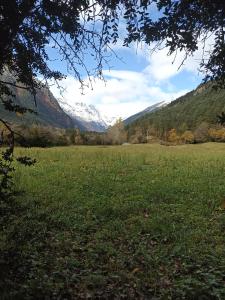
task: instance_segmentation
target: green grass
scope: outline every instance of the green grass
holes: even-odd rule
[[[3,299],[128,299],[225,299],[225,213],[221,205],[225,200],[225,144],[211,144],[166,147],[158,145],[138,145],[111,147],[65,147],[45,149],[17,149],[17,153],[34,157],[39,161],[31,168],[20,166],[15,173],[16,189],[26,192],[17,196],[17,203],[20,209],[5,230],[0,244],[3,252],[12,255],[11,261],[4,265],[4,282],[1,287]]]

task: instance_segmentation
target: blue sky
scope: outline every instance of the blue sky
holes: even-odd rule
[[[174,62],[174,56],[167,56],[168,49],[164,48],[161,50],[152,54],[149,48],[145,45],[132,45],[128,48],[123,47],[120,39],[118,44],[112,46],[114,51],[121,60],[112,55],[109,64],[110,70],[108,66],[104,66],[103,73],[105,81],[92,78],[92,87],[84,89],[84,95],[81,94],[80,83],[74,78],[72,74],[68,74],[67,79],[63,80],[61,84],[65,89],[63,96],[64,100],[71,105],[77,102],[81,102],[94,105],[104,115],[111,117],[122,117],[123,119],[144,109],[158,102],[165,101],[171,101],[197,87],[202,81],[202,75],[198,70],[202,54],[203,43],[199,42],[199,49],[195,52],[193,56],[187,58],[182,68],[180,65],[183,60],[185,53],[179,51]],[[66,63],[58,60],[51,62],[51,66],[67,74]],[[55,86],[50,89],[57,98],[62,97]],[[92,63],[87,55],[86,64],[88,68],[92,68]],[[206,49],[210,49],[213,40],[208,39]],[[53,50],[49,49],[49,53],[54,57]],[[84,80],[87,80],[84,74]]]

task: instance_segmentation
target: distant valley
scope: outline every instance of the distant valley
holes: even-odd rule
[[[4,109],[4,107],[0,102],[0,117],[3,117],[10,122],[14,123],[27,125],[34,124],[44,126],[48,126],[60,128],[77,128],[82,131],[105,132],[109,126],[113,126],[118,118],[114,117],[110,118],[104,115],[93,105],[89,105],[85,103],[75,101],[69,104],[67,101],[62,98],[57,100],[48,88],[43,88],[37,91],[36,100],[37,106],[36,106],[32,95],[28,91],[17,88],[13,88],[13,92],[17,98],[13,99],[15,103],[29,108],[34,110],[37,114],[28,113],[19,116],[13,112],[10,112]],[[163,101],[148,107],[148,108],[124,120],[124,124],[127,125],[133,122],[146,114],[157,110],[165,105]],[[7,80],[13,82],[14,78],[10,74],[6,74]]]
[[[177,99],[169,103],[162,101],[148,107],[144,110],[133,115],[123,121],[128,137],[135,134],[136,130],[145,132],[149,128],[153,128],[158,137],[163,137],[167,132],[173,128],[177,130],[181,133],[187,130],[194,130],[203,123],[211,124],[215,124],[217,115],[225,110],[225,89],[217,90],[213,88],[212,83],[200,84],[196,89]],[[13,87],[13,91],[16,96],[15,101],[18,104],[33,109],[37,114],[28,113],[19,116],[13,112],[6,111],[0,102],[0,117],[1,117],[15,124],[22,124],[27,125],[34,124],[44,126],[48,126],[65,129],[73,129],[77,128],[81,131],[98,132],[104,132],[116,122],[116,118],[108,118],[100,113],[95,106],[76,101],[70,104],[63,99],[56,99],[48,88],[38,89],[36,98],[37,106],[35,106],[33,97],[28,91]],[[7,80],[13,80],[13,76],[7,75]]]

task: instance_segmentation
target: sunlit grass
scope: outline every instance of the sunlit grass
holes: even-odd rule
[[[22,247],[24,261],[28,260],[30,265],[23,282],[27,287],[18,291],[19,295],[28,293],[62,298],[64,294],[74,299],[92,297],[127,297],[134,298],[149,297],[155,295],[156,299],[183,299],[199,299],[200,295],[206,295],[207,299],[224,299],[225,243],[224,233],[225,225],[225,215],[221,206],[225,199],[225,144],[209,144],[168,147],[157,145],[136,145],[112,147],[64,147],[45,149],[17,149],[17,153],[37,158],[37,164],[30,168],[19,166],[15,174],[16,188],[26,192],[17,199],[27,209],[19,221],[21,233],[28,232]]]

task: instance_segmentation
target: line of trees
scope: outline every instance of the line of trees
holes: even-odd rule
[[[20,146],[31,147],[47,147],[58,146],[81,145],[116,145],[121,144],[127,141],[127,133],[125,129],[124,125],[121,119],[116,122],[116,124],[109,128],[107,132],[103,133],[97,132],[84,132],[77,129],[63,129],[47,126],[43,126],[35,124],[29,126],[25,125],[18,125],[13,127],[15,134],[15,144]],[[0,145],[8,145],[10,137],[9,133],[7,129],[4,125],[0,125]]]
[[[164,131],[158,130],[151,126],[147,127],[142,127],[138,126],[132,129],[132,134],[128,134],[128,142],[133,143],[144,143],[159,142],[164,143],[169,145],[186,144],[196,143],[213,142],[225,142],[225,126],[218,124],[211,124],[204,122],[197,127],[193,130],[189,130],[185,127],[181,128],[172,128],[169,130]]]
[[[163,133],[163,135],[153,127],[149,127],[145,128],[137,127],[133,130],[132,135],[129,132],[125,127],[122,120],[118,120],[115,125],[109,128],[107,132],[84,132],[77,129],[62,129],[51,127],[36,125],[34,124],[28,127],[27,125],[22,125],[14,127],[14,131],[18,134],[15,135],[15,144],[20,146],[31,147],[47,147],[58,146],[81,145],[120,145],[127,142],[132,144],[147,143],[154,143],[156,142],[168,145],[174,145],[210,142],[225,142],[225,127],[219,124],[215,125],[209,124],[205,122],[200,124],[195,130],[184,130],[173,128]],[[0,145],[9,143],[10,136],[6,128],[0,125]]]

